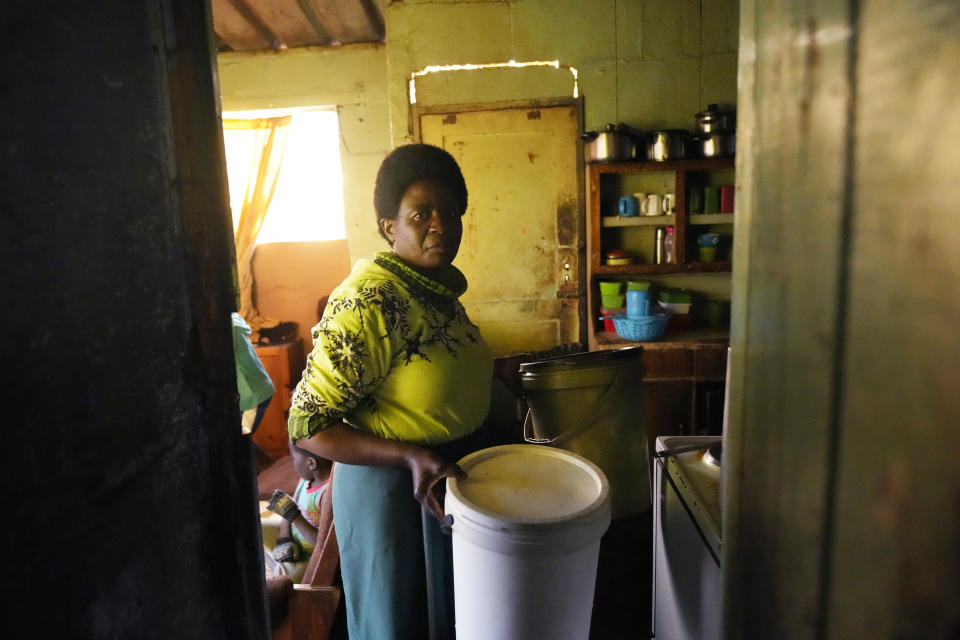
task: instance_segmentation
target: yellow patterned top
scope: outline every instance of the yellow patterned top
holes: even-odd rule
[[[332,292],[321,321],[312,330],[314,346],[293,396],[287,425],[290,440],[304,439],[331,425],[345,420],[354,426],[384,438],[428,445],[445,443],[469,435],[483,423],[489,407],[492,375],[492,356],[476,325],[470,321],[458,299],[467,288],[462,272],[451,266],[431,274],[431,279],[405,265],[390,252],[380,252],[373,261],[360,260],[346,280]]]

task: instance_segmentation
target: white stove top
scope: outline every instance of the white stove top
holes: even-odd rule
[[[710,547],[715,558],[719,560],[721,547],[721,513],[719,492],[720,468],[712,460],[707,451],[711,445],[722,442],[724,438],[717,436],[661,436],[656,439],[656,462],[664,466],[667,476],[693,517],[705,540]]]

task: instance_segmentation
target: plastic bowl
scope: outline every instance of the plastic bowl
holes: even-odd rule
[[[610,309],[601,307],[599,320],[601,320],[603,324],[604,330],[611,333],[615,333],[615,327],[612,319],[614,315],[626,313],[624,308]]]
[[[665,290],[660,292],[658,298],[660,302],[681,303],[689,303],[693,302],[691,293],[684,291],[677,291]]]
[[[617,335],[625,340],[638,341],[653,341],[658,339],[662,336],[666,329],[669,318],[667,314],[658,314],[636,318],[629,318],[624,313],[611,316]]]
[[[669,315],[685,315],[689,313],[691,307],[691,303],[677,303],[665,302],[661,300],[658,305]]]
[[[651,283],[646,281],[627,281],[627,290],[643,290],[645,291],[650,289]]]
[[[610,309],[624,307],[625,294],[620,294],[616,295],[601,295],[601,303],[602,307]]]

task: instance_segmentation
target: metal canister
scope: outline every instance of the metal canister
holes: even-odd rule
[[[665,246],[666,232],[666,228],[661,226],[656,228],[655,232],[654,261],[655,264],[664,264],[666,261]]]

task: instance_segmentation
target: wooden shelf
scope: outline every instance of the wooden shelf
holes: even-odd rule
[[[663,162],[643,161],[587,164],[585,180],[587,203],[587,272],[591,283],[588,304],[595,307],[596,301],[593,283],[602,278],[650,277],[659,275],[712,273],[729,274],[733,266],[729,259],[729,236],[735,223],[734,213],[714,214],[691,214],[688,210],[688,193],[691,186],[714,185],[734,180],[725,173],[735,170],[735,159],[731,157],[675,160]],[[632,216],[602,215],[616,212],[610,208],[619,197],[644,180],[633,176],[650,173],[662,175],[663,186],[658,190],[675,193],[675,214],[668,216]],[[696,236],[714,226],[725,226],[718,230],[725,236],[721,255],[728,260],[707,263],[699,262]],[[654,227],[671,226],[675,227],[676,264],[653,264]],[[615,334],[605,336],[594,318],[590,322],[590,348],[614,348],[632,343],[620,340]],[[612,249],[624,249],[636,262],[628,265],[604,265],[604,253]],[[645,182],[655,184],[662,180],[658,178]]]
[[[720,213],[718,214],[691,214],[689,217],[689,224],[692,225],[734,224],[734,213]]]
[[[715,262],[709,263],[687,262],[682,264],[638,264],[613,266],[607,265],[601,265],[592,270],[592,275],[597,276],[654,274],[667,274],[701,272],[731,272],[731,262]]]
[[[603,162],[589,163],[587,170],[602,174],[649,172],[702,171],[734,168],[734,157],[724,157],[720,158],[702,158],[675,160],[659,162],[651,161],[613,162],[607,163]]]
[[[676,224],[676,215],[660,215],[658,216],[630,216],[626,217],[616,216],[603,216],[601,223],[603,227],[621,227],[644,226],[663,226]]]
[[[721,345],[726,346],[729,342],[729,331],[725,329],[708,329],[693,329],[682,331],[667,332],[659,339],[655,341],[632,341],[620,338],[616,332],[599,331],[596,335],[599,349],[604,350],[640,345],[647,349],[666,349],[678,347],[698,348],[699,347]]]
[[[638,162],[591,163],[586,166],[588,228],[588,270],[593,275],[673,274],[730,271],[730,262],[701,263],[696,260],[696,247],[692,245],[692,235],[699,232],[694,227],[717,225],[733,225],[733,214],[703,214],[691,215],[687,210],[687,183],[702,180],[695,175],[699,173],[735,169],[734,157],[677,160],[661,162],[642,161]],[[611,202],[618,194],[609,192],[615,183],[600,179],[604,176],[630,175],[652,173],[673,173],[672,190],[675,195],[676,214],[668,216],[604,216],[601,211],[602,201]],[[612,234],[632,233],[631,229],[653,234],[651,228],[658,226],[675,226],[676,257],[678,264],[649,264],[652,257],[652,251],[642,256],[648,263],[617,266],[603,264],[603,253],[613,247],[605,246],[605,238]]]

